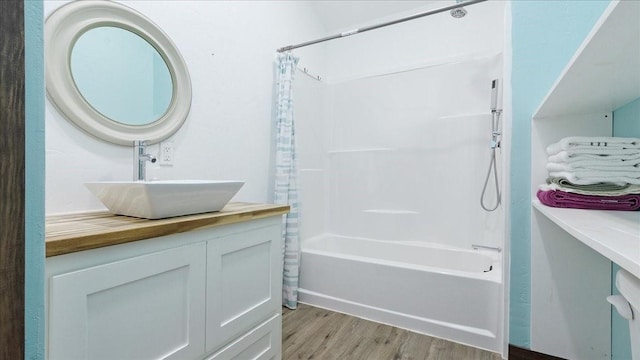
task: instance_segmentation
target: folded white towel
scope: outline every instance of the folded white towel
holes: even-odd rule
[[[609,150],[640,149],[640,139],[636,138],[608,137],[565,137],[558,142],[550,145],[545,149],[550,156],[564,150],[588,149]]]
[[[640,185],[640,175],[632,172],[622,171],[602,171],[580,170],[574,171],[565,171],[549,172],[549,176],[554,177],[562,177],[574,184],[579,185],[587,185],[596,184],[602,182],[611,183],[619,185],[629,184]]]
[[[623,150],[616,150],[614,154],[595,154],[591,152],[581,151],[561,151],[548,157],[548,162],[567,162],[567,163],[587,161],[601,161],[605,162],[614,161],[640,161],[640,150],[631,149]]]
[[[575,161],[561,164],[567,164],[574,168],[579,168],[596,169],[600,168],[608,170],[614,170],[614,168],[619,168],[624,171],[624,170],[628,170],[632,171],[636,169],[640,171],[640,158],[633,160],[591,160]]]
[[[547,171],[619,171],[640,174],[640,160],[632,161],[609,161],[587,160],[582,161],[570,162],[547,162],[546,167]]]
[[[543,184],[539,186],[539,189],[543,191],[554,190],[558,190],[566,192],[575,193],[584,195],[605,196],[620,196],[632,194],[640,194],[640,185],[630,185],[626,188],[622,190],[598,191],[592,191],[573,188],[566,187],[559,185],[555,183],[549,184]]]

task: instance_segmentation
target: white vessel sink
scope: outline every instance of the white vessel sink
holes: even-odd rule
[[[151,219],[156,219],[193,214],[218,211],[224,207],[239,190],[245,182],[239,181],[180,180],[171,180],[169,181],[123,181],[89,182],[84,184],[112,213],[122,215]]]

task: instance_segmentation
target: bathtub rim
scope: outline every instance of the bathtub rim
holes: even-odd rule
[[[378,264],[406,269],[431,272],[450,276],[470,278],[498,283],[502,285],[502,260],[503,254],[499,251],[479,249],[468,249],[449,246],[439,243],[416,241],[397,241],[373,239],[362,237],[341,235],[330,233],[323,233],[301,241],[300,252],[312,254],[362,262],[373,262]],[[424,248],[430,248],[455,251],[487,256],[491,259],[492,270],[488,272],[471,272],[452,269],[448,269],[432,266],[412,264],[363,256],[343,254],[332,251],[313,249],[307,247],[309,243],[317,242],[329,237],[361,240],[389,244],[399,244]]]

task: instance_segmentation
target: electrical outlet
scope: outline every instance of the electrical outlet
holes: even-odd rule
[[[166,142],[162,142],[160,145],[160,165],[163,166],[171,166],[173,165],[174,155],[174,146],[173,142],[168,141]]]

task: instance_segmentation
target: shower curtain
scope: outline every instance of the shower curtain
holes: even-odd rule
[[[297,175],[293,110],[292,86],[298,58],[289,53],[278,55],[276,77],[277,92],[275,118],[276,133],[275,138],[276,147],[275,168],[275,183],[274,200],[276,204],[290,205],[290,212],[283,217],[283,235],[284,239],[283,256],[284,261],[283,270],[283,305],[294,310],[297,306],[299,267],[298,217],[299,213],[298,198]]]

